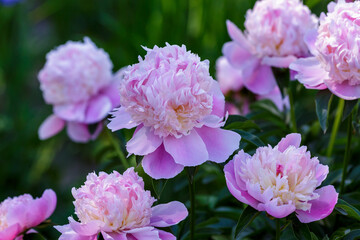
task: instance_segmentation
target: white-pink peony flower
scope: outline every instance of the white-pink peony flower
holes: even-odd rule
[[[298,60],[289,67],[299,73],[295,77],[308,88],[315,89],[325,89],[327,88],[339,97],[348,100],[352,100],[360,98],[360,74],[359,70],[360,66],[360,1],[350,2],[346,2],[343,0],[339,0],[338,3],[331,2],[328,6],[328,12],[326,16],[323,12],[320,18],[320,25],[317,31],[312,31],[307,34],[306,39],[310,49],[314,56]]]
[[[112,71],[113,66],[108,54],[101,49],[97,48],[93,42],[88,38],[84,38],[84,42],[75,42],[69,41],[48,53],[46,57],[47,60],[45,65],[38,76],[45,101],[49,104],[53,105],[54,114],[48,117],[39,128],[39,135],[40,139],[46,139],[56,134],[63,129],[66,123],[69,137],[74,141],[79,142],[86,142],[97,137],[103,127],[101,122],[113,108],[119,106],[119,97],[117,91],[118,76],[113,76]],[[88,125],[98,123],[97,127],[94,133],[89,132]]]
[[[137,127],[132,139],[127,144],[127,151],[131,154],[135,154],[144,156],[142,164],[146,173],[155,178],[170,178],[180,173],[185,166],[197,166],[208,160],[219,162],[224,162],[239,146],[240,136],[234,132],[221,129],[225,113],[224,108],[224,97],[219,88],[218,83],[209,75],[209,62],[200,60],[199,56],[187,51],[185,46],[167,45],[162,48],[156,46],[152,49],[145,48],[147,54],[144,59],[139,58],[139,63],[129,66],[124,72],[124,78],[120,86],[120,99],[121,107],[114,112],[108,127],[113,131],[123,128],[130,128]]]
[[[328,216],[333,210],[338,199],[338,194],[332,185],[325,186],[321,188],[317,189],[326,177],[329,171],[327,166],[320,164],[317,157],[311,157],[310,153],[305,146],[300,146],[301,136],[293,133],[288,135],[279,142],[274,148],[270,146],[258,148],[253,156],[251,156],[241,150],[224,168],[227,185],[232,195],[242,202],[248,204],[259,211],[264,211],[276,218],[283,218],[294,212],[295,212],[299,220],[304,223],[320,220]]]
[[[94,173],[90,173],[87,177],[85,184],[78,189],[73,188],[72,193],[74,197],[75,212],[80,222],[75,221],[72,217],[69,217],[70,224],[62,226],[57,226],[56,229],[62,233],[59,240],[76,239],[97,239],[97,235],[101,233],[105,239],[110,240],[121,239],[126,240],[141,239],[145,237],[156,240],[169,240],[176,239],[172,234],[155,228],[156,227],[166,227],[176,224],[184,219],[188,214],[186,207],[182,203],[174,201],[166,204],[162,204],[152,207],[153,203],[156,201],[151,195],[150,191],[144,190],[144,183],[142,178],[137,175],[133,168],[130,168],[122,175],[115,171],[111,175],[101,171],[98,176]]]
[[[275,88],[276,82],[271,67],[287,68],[294,61],[299,57],[309,56],[309,51],[303,39],[305,35],[308,31],[317,27],[318,21],[315,15],[311,14],[310,9],[299,0],[262,0],[256,2],[254,8],[246,13],[245,28],[244,35],[232,22],[227,21],[228,32],[232,40],[223,46],[223,53],[231,65],[241,73],[242,84],[251,91],[257,94],[267,94]]]
[[[6,199],[0,203],[0,239],[5,240],[12,240],[16,239],[19,240],[23,239],[22,236],[25,232],[38,225],[47,219],[54,212],[56,205],[57,200],[56,195],[54,191],[50,189],[45,190],[41,198],[36,198],[34,199],[31,195],[27,194],[11,198],[10,197]]]

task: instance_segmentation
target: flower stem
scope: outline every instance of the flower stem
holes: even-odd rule
[[[338,107],[336,113],[336,115],[332,130],[328,147],[326,156],[330,158],[333,152],[333,149],[335,142],[337,134],[341,120],[345,102],[344,99],[340,98],[338,103]]]
[[[295,107],[293,97],[293,93],[290,84],[289,85],[288,90],[288,94],[290,106],[290,112],[291,126],[291,130],[294,134],[295,133],[297,132],[297,128],[295,112]]]
[[[278,217],[276,220],[276,240],[280,240],[281,227],[280,226],[280,220]]]
[[[194,240],[195,228],[195,181],[196,167],[188,167],[187,169],[189,184],[190,205],[190,240]]]
[[[125,169],[129,168],[129,164],[128,163],[125,156],[120,148],[116,139],[115,139],[110,131],[111,130],[107,130],[107,135],[109,140],[112,144],[122,164]]]
[[[341,194],[344,192],[345,182],[347,174],[347,169],[350,157],[351,144],[352,134],[352,118],[353,114],[352,113],[348,116],[347,121],[347,140],[344,158],[343,163],[343,167],[342,176],[339,193]]]

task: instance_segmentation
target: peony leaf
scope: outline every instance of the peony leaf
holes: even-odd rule
[[[244,131],[240,130],[233,130],[238,133],[239,133],[244,140],[249,142],[253,144],[258,147],[263,146],[265,146],[265,143],[259,138],[255,135],[249,132]]]
[[[322,90],[317,92],[315,99],[316,109],[316,113],[321,127],[325,134],[326,130],[327,132],[328,124],[328,120],[329,112],[333,96],[333,94],[328,90]]]
[[[297,239],[302,240],[311,240],[313,239],[310,231],[307,225],[308,224],[301,223],[296,219],[294,219],[293,222],[292,227],[294,234],[295,235]]]
[[[342,121],[344,121],[350,114],[353,110],[357,104],[358,103],[358,99],[356,100],[346,100],[345,103],[343,112]]]
[[[240,236],[239,236],[242,231],[246,229],[251,222],[260,214],[260,212],[249,206],[247,206],[242,213],[238,221],[235,231],[235,239],[239,239]]]
[[[338,199],[338,203],[336,204],[335,209],[341,214],[355,219],[359,221],[360,221],[360,211],[356,208],[345,201],[341,199]]]
[[[250,129],[260,129],[256,123],[242,116],[236,115],[230,115],[228,118],[224,127],[224,129],[232,130],[233,129],[243,129],[241,130]]]

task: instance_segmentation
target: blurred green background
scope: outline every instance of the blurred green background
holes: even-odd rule
[[[104,132],[97,141],[86,144],[79,144],[71,142],[64,131],[49,140],[39,141],[37,134],[38,128],[44,119],[52,113],[52,108],[44,103],[37,78],[37,74],[44,64],[46,53],[69,40],[80,41],[85,36],[90,37],[97,46],[108,52],[114,65],[114,72],[127,65],[137,62],[138,55],[144,56],[145,52],[141,47],[164,46],[166,41],[172,44],[185,44],[189,50],[200,55],[201,59],[209,59],[211,64],[211,74],[215,77],[215,61],[221,54],[222,45],[230,39],[226,31],[225,20],[230,19],[242,29],[246,10],[254,5],[255,0],[92,0],[51,0],[45,1],[23,0],[16,4],[9,6],[0,6],[0,174],[0,200],[25,193],[29,193],[39,197],[46,188],[53,188],[58,196],[58,206],[52,218],[56,224],[65,224],[73,211],[71,191],[72,186],[78,187],[83,183],[88,172],[104,170],[109,172],[113,169],[123,171],[120,162],[114,154],[108,137]],[[227,191],[221,167],[206,163],[197,177],[202,180],[198,187],[200,192],[199,203],[204,205],[203,211],[228,197],[229,201],[239,205]],[[187,201],[186,177],[184,174],[168,181],[160,201],[173,200]],[[327,1],[310,0],[305,1],[317,15],[326,9]],[[58,236],[56,230],[49,229],[46,234],[51,240]],[[128,134],[123,132],[118,134],[122,147]],[[307,107],[314,108],[313,99],[303,99]],[[212,182],[216,183],[212,189],[200,185],[208,186]],[[212,239],[229,239],[215,237]]]

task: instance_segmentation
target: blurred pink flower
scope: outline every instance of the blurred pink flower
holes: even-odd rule
[[[308,49],[303,39],[306,32],[317,27],[317,19],[301,1],[297,0],[264,0],[256,2],[253,10],[248,10],[245,22],[245,36],[232,22],[227,21],[228,32],[232,40],[223,46],[223,53],[229,62],[240,74],[238,78],[247,89],[257,94],[268,94],[277,85],[271,67],[287,68],[289,64],[298,58],[309,55]],[[233,84],[237,86],[240,84]]]
[[[96,47],[94,43],[88,38],[84,38],[84,43],[70,41],[49,52],[46,57],[47,61],[44,67],[39,73],[38,77],[40,82],[40,86],[46,103],[53,105],[54,114],[48,117],[42,124],[39,129],[39,138],[43,140],[53,136],[63,129],[66,123],[68,136],[75,142],[86,142],[91,139],[95,139],[102,129],[102,121],[114,107],[119,106],[119,98],[117,90],[117,84],[119,76],[112,76],[112,63],[107,53]],[[91,134],[88,128],[88,124],[97,124],[96,130]]]
[[[100,172],[98,177],[95,173],[90,173],[87,177],[85,184],[78,189],[73,188],[72,193],[74,197],[75,212],[80,222],[75,221],[72,217],[69,217],[70,224],[62,226],[56,226],[55,228],[62,233],[59,240],[82,239],[92,240],[97,239],[97,236],[100,232],[105,240],[128,240],[141,239],[164,240],[172,240],[177,238],[171,234],[154,227],[166,227],[174,225],[186,218],[188,214],[186,207],[181,202],[173,201],[166,204],[162,204],[152,207],[153,203],[156,201],[151,195],[150,191],[145,191],[143,179],[137,175],[133,168],[129,168],[122,175],[115,171],[110,174],[104,172]]]
[[[322,165],[316,157],[311,158],[310,153],[305,146],[300,146],[301,138],[300,134],[292,134],[288,135],[284,138],[273,148],[270,146],[258,148],[253,156],[251,156],[241,150],[224,168],[225,175],[228,188],[234,197],[240,201],[251,206],[259,211],[264,211],[276,218],[283,218],[294,212],[295,212],[299,220],[304,223],[316,221],[327,217],[333,210],[338,198],[338,194],[332,185],[325,186],[321,188],[316,189],[326,177],[328,173],[328,166]]]
[[[22,239],[22,234],[27,231],[43,222],[52,214],[55,209],[57,200],[56,195],[54,191],[50,189],[45,190],[41,198],[34,198],[30,195],[26,194],[16,197],[6,199],[0,203],[0,239],[5,240],[11,240],[15,239],[18,240]]]
[[[360,74],[359,70],[360,66],[360,43],[359,39],[360,31],[360,1],[348,3],[342,0],[339,0],[338,3],[331,2],[328,6],[328,12],[326,16],[323,12],[320,18],[320,25],[317,31],[311,31],[306,36],[306,41],[311,52],[315,56],[299,59],[291,64],[290,68],[298,72],[296,78],[306,87],[312,89],[328,89],[339,97],[347,100],[351,100],[360,98]]]
[[[130,128],[137,127],[132,138],[127,144],[127,150],[130,154],[143,155],[142,164],[145,172],[155,179],[164,178],[172,178],[181,172],[185,166],[194,166],[199,165],[208,160],[216,162],[224,162],[239,146],[240,137],[237,133],[219,128],[224,125],[224,97],[219,88],[218,84],[209,74],[209,61],[201,61],[198,56],[186,50],[186,46],[168,45],[162,48],[156,46],[152,49],[145,48],[147,54],[144,60],[139,57],[139,63],[128,67],[124,74],[124,79],[120,85],[120,98],[121,106],[114,113],[108,128],[114,131],[124,128]]]
[[[220,57],[216,63],[216,73],[220,88],[224,95],[228,94],[233,91],[235,92],[230,95],[235,103],[226,102],[225,109],[230,114],[239,114],[246,115],[249,111],[249,106],[252,101],[250,98],[240,93],[243,88],[243,80],[241,70],[237,69],[231,65],[225,57]],[[280,111],[283,111],[285,107],[289,107],[289,101],[287,95],[284,99],[282,96],[279,87],[275,86],[272,91],[266,94],[256,94],[255,99],[259,100],[264,99],[268,99],[274,102],[274,103]]]

